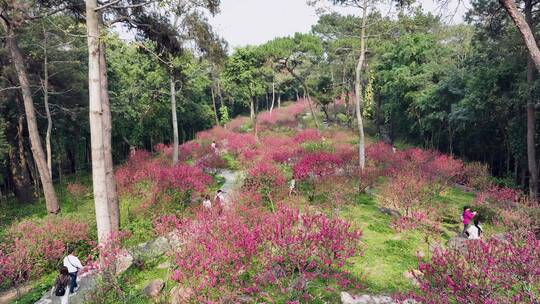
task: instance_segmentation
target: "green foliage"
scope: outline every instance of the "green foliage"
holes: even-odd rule
[[[262,78],[263,70],[263,59],[258,49],[254,47],[237,48],[234,53],[229,58],[225,65],[223,72],[221,76],[225,90],[234,96],[240,101],[249,104],[252,99],[265,93],[265,84]]]
[[[226,105],[222,104],[219,109],[220,119],[220,123],[223,125],[229,122],[230,121],[229,112],[229,111]]]

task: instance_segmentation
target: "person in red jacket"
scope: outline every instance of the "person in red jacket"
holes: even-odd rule
[[[464,206],[463,211],[461,218],[464,226],[463,233],[465,235],[467,230],[469,227],[471,220],[476,216],[477,212],[472,212],[469,206]]]

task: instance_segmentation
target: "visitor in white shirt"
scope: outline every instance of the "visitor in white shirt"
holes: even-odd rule
[[[72,248],[68,248],[68,254],[63,260],[63,265],[68,268],[69,275],[71,278],[70,288],[69,289],[70,293],[74,293],[78,288],[77,281],[77,274],[79,270],[83,268],[83,267],[80,261],[73,253],[74,253],[74,249]]]
[[[483,231],[483,230],[480,225],[479,220],[475,219],[474,221],[474,225],[469,225],[469,226],[466,231],[466,233],[468,237],[468,239],[474,239],[476,240],[481,238]]]

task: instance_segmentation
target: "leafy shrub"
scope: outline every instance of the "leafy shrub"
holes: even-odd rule
[[[413,273],[419,284],[419,291],[409,296],[422,303],[534,303],[540,300],[540,291],[538,287],[540,283],[540,241],[531,233],[527,233],[521,237],[508,235],[505,239],[492,238],[486,241],[471,241],[466,243],[465,250],[451,249],[436,249],[429,261],[420,262],[418,273]]]
[[[77,245],[83,253],[88,250],[93,243],[90,237],[88,225],[79,221],[58,217],[48,217],[48,218],[37,220],[25,220],[11,226],[6,234],[0,249],[0,285],[17,285],[24,281],[38,277],[45,271],[55,270],[58,265],[65,254],[66,245]]]

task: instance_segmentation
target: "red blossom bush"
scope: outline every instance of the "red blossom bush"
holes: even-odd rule
[[[282,186],[286,185],[286,180],[278,167],[271,163],[267,162],[257,162],[248,172],[242,188],[247,191],[258,192],[271,202],[275,199],[275,195],[280,191]]]
[[[294,177],[299,180],[304,180],[310,178],[322,177],[337,174],[337,171],[343,163],[343,161],[335,155],[331,153],[325,152],[316,152],[314,153],[310,153],[305,155],[294,165],[293,170]]]
[[[313,129],[306,129],[296,133],[294,137],[294,141],[298,143],[303,143],[309,141],[317,141],[322,139],[321,133],[317,130]]]
[[[223,169],[227,167],[227,163],[226,162],[219,154],[212,152],[199,159],[196,164],[197,166],[205,171],[212,171],[216,169]]]
[[[404,170],[399,174],[394,177],[386,184],[381,188],[381,198],[380,202],[383,206],[400,212],[402,216],[412,218],[416,215],[420,214],[431,215],[434,207],[434,192],[430,185],[429,180],[416,171],[412,169],[410,170]]]
[[[79,221],[58,217],[50,217],[40,220],[25,220],[16,224],[9,228],[0,247],[0,285],[16,285],[26,280],[35,278],[47,270],[54,270],[64,256],[67,245],[80,245],[82,248],[91,246],[93,242],[90,238],[88,225]]]
[[[418,292],[405,296],[426,304],[445,303],[473,303],[486,304],[537,303],[540,299],[540,241],[531,233],[527,233],[519,237],[509,235],[505,238],[492,238],[486,241],[470,241],[466,243],[465,249],[436,249],[431,259],[425,262],[420,261],[419,272],[414,273],[415,277],[419,284]]]
[[[337,219],[329,219],[325,215],[308,213],[300,214],[298,210],[281,207],[274,214],[259,208],[244,207],[223,212],[220,216],[216,213],[201,211],[197,213],[194,219],[180,222],[175,219],[166,219],[167,227],[175,226],[178,237],[186,242],[183,247],[178,248],[176,259],[177,268],[171,278],[183,285],[193,289],[188,302],[212,302],[235,301],[235,297],[245,292],[257,294],[260,289],[270,285],[286,286],[296,278],[303,280],[322,279],[340,274],[348,258],[356,254],[361,233],[353,229],[344,221]]]
[[[156,184],[160,191],[164,191],[168,189],[183,191],[187,191],[204,192],[212,181],[211,177],[203,172],[200,168],[182,164],[179,164],[171,167],[156,166],[151,169],[151,173],[152,179]]]
[[[133,185],[142,181],[146,181],[151,182],[154,186],[154,198],[166,190],[175,190],[183,192],[191,191],[192,192],[203,192],[212,181],[211,177],[203,172],[201,168],[184,164],[180,164],[172,166],[162,163],[156,159],[152,159],[149,153],[144,151],[137,151],[132,154],[127,162],[116,170],[115,175],[116,180],[121,190],[126,191],[130,190]]]
[[[498,207],[512,207],[518,201],[520,196],[520,192],[511,188],[494,186],[484,191],[476,192],[475,203],[478,204],[484,204],[488,203],[494,205]]]
[[[253,134],[230,133],[226,137],[224,144],[226,149],[230,152],[238,156],[242,151],[254,149],[257,143],[256,139]]]
[[[461,182],[466,185],[474,189],[479,190],[484,190],[488,189],[492,185],[490,172],[489,168],[487,164],[483,164],[479,162],[474,162],[470,163],[464,164],[464,168]]]

